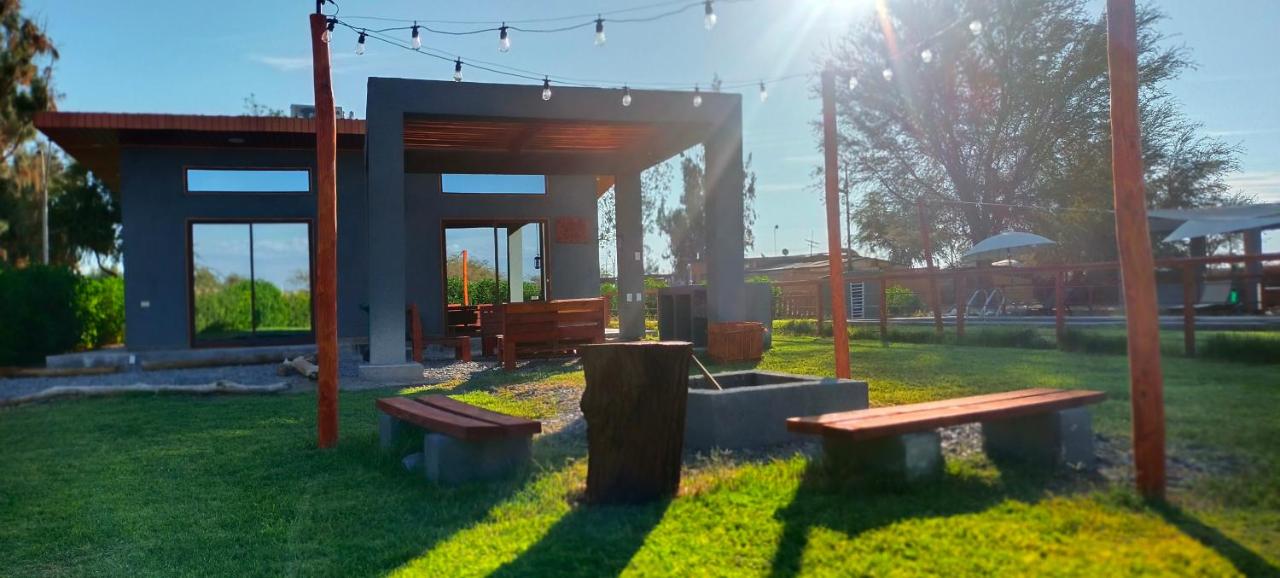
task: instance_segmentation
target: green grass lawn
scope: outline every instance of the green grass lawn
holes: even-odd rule
[[[1095,475],[999,469],[983,458],[951,461],[939,482],[907,488],[852,486],[830,477],[801,453],[761,459],[719,454],[693,460],[675,500],[650,506],[593,508],[576,503],[585,482],[585,449],[580,439],[553,433],[535,439],[535,467],[527,475],[504,483],[447,488],[432,487],[376,450],[374,399],[394,390],[342,394],[342,444],[330,452],[314,449],[314,397],[306,394],[265,397],[132,397],[58,402],[0,410],[0,574],[9,575],[555,575],[1084,575],[1280,575],[1280,374],[1271,366],[1169,358],[1165,363],[1168,428],[1172,454],[1181,462],[1168,506],[1152,507]],[[853,346],[854,373],[870,380],[872,404],[884,405],[1035,386],[1102,389],[1111,396],[1095,413],[1098,433],[1123,442],[1129,436],[1125,358],[1035,350],[857,342]],[[478,405],[534,417],[550,417],[559,403],[553,394],[582,387],[581,372],[544,367],[536,371],[490,374],[441,389]],[[833,373],[829,339],[778,336],[761,368],[826,375]]]

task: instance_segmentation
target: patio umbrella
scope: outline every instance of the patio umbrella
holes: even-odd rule
[[[1057,244],[1053,240],[1031,233],[1011,231],[1007,231],[983,240],[976,244],[962,256],[963,260],[971,261],[1002,258],[1010,259],[1015,252],[1021,252],[1039,246]]]

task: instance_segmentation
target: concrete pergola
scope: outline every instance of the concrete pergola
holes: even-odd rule
[[[709,321],[713,323],[744,320],[743,165],[740,94],[706,94],[697,108],[688,92],[631,90],[631,106],[622,106],[623,90],[555,86],[552,100],[541,100],[542,86],[490,84],[384,78],[371,78],[368,82],[366,160],[368,195],[369,363],[360,369],[368,377],[420,375],[421,366],[406,359],[404,343],[407,270],[406,195],[413,185],[406,175],[421,173],[591,175],[615,182],[620,337],[628,341],[644,336],[643,275],[644,271],[641,172],[697,144],[704,144],[706,162],[705,215]],[[499,196],[467,198],[469,216],[500,215],[503,204],[515,201]],[[423,276],[427,302],[444,303],[443,267]],[[445,214],[428,215],[426,226],[439,226]],[[424,319],[429,330],[438,330],[436,317]],[[463,208],[437,208],[455,213]]]

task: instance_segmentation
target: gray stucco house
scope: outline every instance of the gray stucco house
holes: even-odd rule
[[[449,300],[447,236],[456,229],[492,228],[496,261],[506,261],[507,275],[525,281],[527,269],[538,268],[532,291],[540,300],[599,296],[597,199],[612,184],[616,191],[620,333],[625,340],[643,336],[643,300],[643,271],[640,176],[644,169],[702,143],[707,158],[707,273],[711,322],[743,320],[743,265],[741,101],[737,94],[705,94],[699,107],[683,92],[631,90],[624,107],[620,90],[563,87],[543,101],[540,86],[371,78],[367,88],[367,120],[339,120],[338,192],[339,336],[348,342],[369,342],[369,373],[414,369],[404,350],[406,305],[417,304],[427,331],[443,333]],[[39,114],[35,126],[122,196],[127,350],[142,351],[312,342],[309,305],[314,218],[314,123],[306,118],[52,112]],[[472,190],[468,175],[522,176],[522,190]],[[524,298],[521,282],[510,283],[511,300]],[[520,255],[535,255],[531,268]],[[478,182],[502,184],[502,176]],[[498,256],[499,236],[507,255]]]

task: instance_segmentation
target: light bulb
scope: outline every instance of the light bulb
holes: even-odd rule
[[[711,0],[706,0],[704,4],[704,10],[705,14],[704,19],[704,28],[709,31],[714,28],[717,22],[717,17],[714,11],[713,5]]]
[[[541,93],[541,97],[543,101],[547,101],[551,100],[552,96],[552,90],[550,85],[549,78],[544,78],[543,88]]]
[[[606,37],[604,29],[604,22],[603,18],[598,17],[596,21],[596,29],[594,43],[597,46],[603,46],[606,42]]]
[[[856,77],[850,76],[848,80],[848,88],[851,90],[855,90],[858,85],[858,81]]]
[[[462,62],[460,58],[456,60],[454,69],[453,80],[456,82],[460,82],[463,80],[462,67]]]
[[[421,48],[422,44],[420,33],[420,27],[416,23],[412,26],[411,33],[411,44],[413,49],[417,50]]]
[[[508,52],[511,48],[511,41],[508,32],[508,28],[504,23],[500,28],[499,51],[502,52]]]
[[[694,107],[696,108],[702,106],[703,100],[699,87],[695,85],[694,91],[694,95],[692,101]]]
[[[892,69],[887,68],[882,71],[883,78],[887,81],[892,81],[894,74]]]
[[[983,30],[983,25],[981,21],[975,19],[969,23],[968,27],[971,33],[976,36],[981,34]]]
[[[759,86],[760,91],[759,94],[760,101],[763,103],[766,102],[769,96],[766,86],[762,81]]]
[[[621,101],[622,106],[627,107],[631,106],[632,102],[632,97],[629,91],[629,87],[624,86],[623,95]]]
[[[925,64],[931,63],[934,57],[934,53],[929,49],[924,49],[920,54],[921,59]]]
[[[357,55],[363,55],[365,52],[366,34],[363,30],[358,37],[357,46],[355,50]]]
[[[336,19],[331,18],[327,20],[327,24],[324,31],[322,32],[321,39],[324,43],[329,43],[332,37],[332,33],[335,27],[336,23]]]

